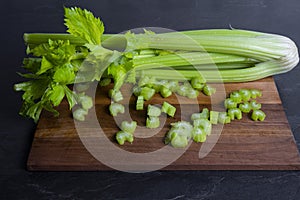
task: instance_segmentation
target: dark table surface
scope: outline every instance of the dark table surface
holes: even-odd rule
[[[105,24],[107,33],[116,33],[138,27],[162,27],[177,30],[217,28],[229,28],[230,24],[234,28],[248,29],[281,34],[291,37],[296,43],[300,44],[300,0],[294,0],[213,0],[201,1],[193,0],[189,1],[169,0],[164,1],[152,0],[131,0],[71,1],[47,0],[34,0],[24,1],[10,0],[0,2],[0,16],[1,62],[0,85],[1,89],[0,136],[0,199],[273,199],[300,199],[300,172],[295,171],[157,171],[148,173],[134,174],[115,171],[111,172],[27,172],[26,167],[26,162],[36,125],[30,120],[22,118],[17,114],[21,104],[21,93],[15,93],[12,89],[13,84],[21,80],[15,72],[20,70],[22,59],[25,55],[25,47],[22,40],[22,33],[27,32],[64,32],[65,28],[63,24],[63,6],[79,6],[89,9],[102,18]],[[287,117],[299,148],[300,142],[300,108],[299,104],[300,94],[300,69],[298,65],[292,72],[276,76],[275,78]]]

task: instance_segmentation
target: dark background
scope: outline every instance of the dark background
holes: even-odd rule
[[[300,172],[292,171],[186,171],[154,172],[143,174],[131,174],[120,172],[30,172],[26,171],[26,162],[34,132],[35,126],[32,121],[21,117],[17,114],[21,104],[20,95],[12,90],[13,84],[21,80],[15,72],[19,71],[25,50],[22,38],[23,32],[64,32],[65,28],[63,24],[63,6],[80,6],[92,11],[104,21],[107,33],[116,33],[133,28],[149,26],[160,27],[178,30],[217,28],[229,28],[230,24],[234,28],[248,29],[285,35],[293,39],[296,43],[300,44],[300,0],[223,0],[191,1],[169,0],[162,1],[154,0],[131,0],[66,1],[50,0],[31,0],[25,1],[9,0],[0,2],[0,54],[1,58],[0,87],[1,100],[0,120],[0,199],[273,199],[300,199]],[[300,108],[299,104],[300,90],[300,66],[292,71],[275,77],[276,81],[286,114],[298,145],[300,147]]]

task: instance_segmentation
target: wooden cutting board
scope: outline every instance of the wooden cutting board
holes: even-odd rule
[[[257,88],[263,90],[263,97],[256,100],[262,104],[262,110],[266,112],[267,117],[264,122],[254,122],[245,113],[242,120],[236,120],[229,124],[225,125],[218,136],[215,131],[220,130],[220,126],[214,126],[212,134],[207,142],[213,141],[217,141],[210,152],[203,158],[199,158],[199,151],[203,144],[193,142],[180,158],[169,165],[161,169],[164,170],[296,170],[300,169],[300,157],[281,102],[274,80],[270,77],[258,81],[243,83],[235,83],[225,84],[226,93],[243,88]],[[28,170],[37,171],[37,170],[58,171],[75,171],[110,170],[113,169],[103,164],[94,157],[85,147],[79,137],[66,102],[63,102],[57,109],[61,113],[58,118],[47,112],[43,112],[36,130],[33,141],[27,164]],[[136,138],[132,144],[126,144],[120,147],[116,143],[114,139],[115,134],[119,129],[113,117],[108,114],[108,107],[110,100],[107,96],[107,90],[113,86],[109,86],[104,88],[98,88],[95,99],[95,108],[98,120],[107,138],[113,143],[116,148],[120,148],[126,151],[137,153],[143,153],[152,152],[164,147],[163,138],[169,128],[169,123],[181,120],[188,120],[194,110],[192,106],[193,101],[184,97],[177,98],[173,95],[165,99],[158,95],[144,104],[162,104],[163,101],[168,101],[177,107],[177,112],[175,118],[168,118],[158,133],[148,138]],[[130,116],[141,126],[145,126],[146,111],[135,111],[135,98],[129,96],[129,87],[124,87],[123,91],[125,99],[129,99]],[[199,109],[206,107],[211,108],[211,98],[200,94],[198,100]],[[97,129],[94,127],[89,127],[90,137],[95,137]],[[101,147],[95,142],[93,145],[105,152],[110,150]],[[146,135],[151,133],[152,130],[148,130],[144,128],[141,132]],[[158,161],[152,165],[160,165]],[[143,165],[143,163],[138,163],[138,165]]]

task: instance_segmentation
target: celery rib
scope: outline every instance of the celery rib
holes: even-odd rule
[[[150,59],[146,58],[137,60],[133,59],[133,65],[135,68],[140,70],[154,68],[168,67],[191,66],[210,64],[212,68],[217,68],[212,66],[214,65],[212,64],[227,63],[248,63],[253,64],[258,62],[259,61],[253,59],[240,56],[232,55],[228,54],[212,53],[190,52],[188,53],[184,53],[172,54],[161,56],[157,56]]]
[[[291,68],[287,67],[284,71],[282,67],[283,62],[269,61],[266,62],[257,64],[253,67],[246,68],[242,69],[222,70],[205,70],[201,71],[201,75],[209,82],[237,82],[252,81],[277,74],[286,72]],[[148,76],[152,76],[158,79],[162,79],[183,80],[181,81],[189,80],[194,77],[196,77],[199,72],[198,71],[184,70],[168,70],[168,76],[165,76],[166,72],[164,72],[160,69],[153,69],[149,70],[145,70]],[[293,65],[297,62],[291,62],[283,64]]]

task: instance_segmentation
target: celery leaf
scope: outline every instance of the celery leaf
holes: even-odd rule
[[[75,36],[79,37],[84,40],[88,43],[97,45],[101,43],[101,37],[104,31],[104,25],[102,21],[98,18],[94,17],[94,16],[90,11],[76,7],[72,8],[65,8],[65,25],[66,25],[68,29],[67,31],[71,34]]]

